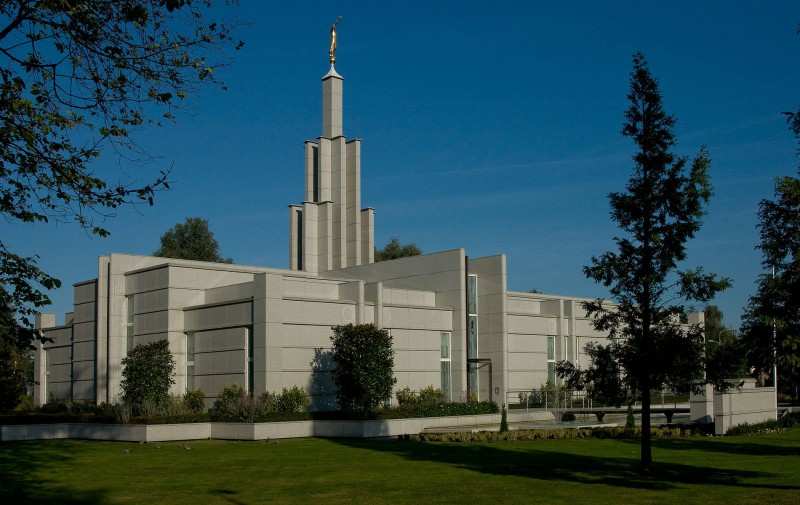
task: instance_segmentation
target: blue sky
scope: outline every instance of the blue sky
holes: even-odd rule
[[[96,277],[97,256],[115,252],[151,254],[168,228],[190,216],[207,217],[225,255],[242,264],[287,267],[288,205],[303,199],[303,141],[321,135],[321,78],[328,70],[329,25],[341,14],[336,68],[344,80],[344,133],[350,138],[362,138],[362,205],[376,208],[376,244],[383,245],[394,235],[429,252],[464,247],[470,257],[506,253],[509,289],[588,297],[605,296],[604,289],[583,277],[582,268],[591,258],[613,248],[614,223],[610,220],[607,193],[622,190],[631,173],[634,145],[620,135],[633,53],[642,50],[661,86],[665,109],[677,118],[677,153],[692,157],[705,144],[713,161],[710,172],[715,190],[702,231],[688,246],[688,267],[698,266],[733,279],[734,286],[715,300],[734,326],[762,270],[755,226],[758,201],[772,196],[774,177],[797,174],[796,145],[780,113],[800,106],[800,3],[794,1],[552,2],[326,2],[243,2],[237,14],[252,25],[239,33],[246,45],[220,75],[229,90],[207,89],[193,99],[193,113],[179,116],[179,124],[141,132],[139,143],[158,159],[142,169],[125,169],[126,175],[144,182],[163,168],[172,168],[173,190],[157,195],[154,208],[122,209],[107,224],[113,235],[104,239],[89,237],[74,225],[2,225],[3,242],[18,253],[41,255],[40,266],[63,281],[63,288],[51,293],[58,316],[71,309],[72,283]],[[121,177],[119,163],[109,151],[92,167],[114,181]]]

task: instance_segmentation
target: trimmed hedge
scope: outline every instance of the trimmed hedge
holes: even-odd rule
[[[211,422],[211,416],[207,413],[189,413],[185,414],[152,416],[135,416],[130,418],[130,424],[158,425],[163,424],[203,423],[204,422]]]
[[[517,430],[506,432],[483,431],[475,433],[465,432],[443,433],[424,433],[408,436],[401,438],[418,441],[435,442],[486,442],[525,441],[545,439],[580,439],[587,438],[612,439],[641,438],[641,427],[632,430],[621,427],[599,427],[597,428],[561,428],[549,429]],[[651,435],[655,438],[704,436],[701,431],[687,428],[665,426],[651,428]]]
[[[775,420],[771,420],[754,424],[744,424],[735,426],[729,429],[725,436],[736,436],[758,434],[768,432],[778,431],[800,425],[800,413],[792,413]]]
[[[59,413],[54,414],[38,413],[19,413],[11,415],[0,415],[0,425],[48,424],[65,423],[113,423],[114,419],[111,417],[85,413],[81,414]]]
[[[501,411],[495,402],[469,402],[467,403],[448,403],[424,405],[407,405],[380,409],[364,416],[340,411],[291,412],[279,411],[260,413],[252,422],[280,422],[314,420],[382,420],[414,418],[460,416],[467,415],[497,414]],[[25,414],[20,413],[0,416],[0,424],[13,425],[28,424],[75,423],[116,423],[114,416],[85,413],[81,414],[62,413],[46,414],[39,413]],[[209,422],[242,422],[240,418],[213,411],[206,413],[194,413],[154,416],[136,416],[131,418],[130,423],[137,424],[167,424]]]
[[[295,412],[273,411],[258,415],[253,422],[259,423],[270,422],[279,422],[302,421],[314,419],[313,413],[307,412]],[[210,421],[215,422],[243,422],[243,421],[225,414],[217,413],[209,413]]]

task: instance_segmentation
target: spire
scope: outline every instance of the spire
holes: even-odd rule
[[[322,105],[322,135],[305,143],[305,199],[302,205],[290,205],[290,268],[314,273],[325,272],[366,264],[374,263],[374,210],[370,208],[361,209],[361,168],[360,139],[347,140],[343,134],[343,77],[335,71],[336,28],[341,16],[331,27],[331,43],[329,53],[330,69],[322,79],[323,96]]]

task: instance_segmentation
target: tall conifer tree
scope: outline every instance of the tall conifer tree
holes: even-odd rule
[[[762,276],[758,281],[756,294],[751,297],[743,318],[742,333],[748,348],[748,361],[760,371],[770,374],[770,381],[774,384],[774,366],[779,377],[778,386],[796,397],[800,379],[800,169],[796,177],[786,176],[775,179],[775,200],[764,199],[760,202],[758,216],[761,243],[758,247],[763,253],[762,266],[773,274]],[[795,113],[787,113],[789,126],[800,143],[800,109]]]
[[[704,148],[689,162],[687,157],[673,155],[675,119],[663,110],[661,94],[642,53],[634,55],[623,135],[633,140],[636,146],[633,171],[624,193],[609,194],[612,217],[623,233],[614,238],[618,250],[592,258],[591,265],[584,267],[584,275],[608,287],[615,305],[600,299],[583,304],[589,316],[595,316],[595,329],[608,333],[614,344],[610,345],[623,371],[620,378],[630,390],[641,396],[642,410],[641,467],[647,473],[652,467],[650,429],[650,391],[667,385],[679,389],[689,389],[692,380],[701,376],[703,362],[702,329],[696,326],[686,329],[681,324],[681,318],[686,312],[685,301],[705,302],[729,285],[729,281],[703,272],[702,268],[682,271],[678,265],[686,259],[686,243],[700,229],[704,208],[712,194],[707,171],[711,162]]]

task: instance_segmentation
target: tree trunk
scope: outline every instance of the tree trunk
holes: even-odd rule
[[[651,405],[649,381],[644,381],[643,385],[642,400],[642,409],[641,414],[642,418],[641,427],[642,428],[641,441],[640,470],[644,473],[650,473],[652,469],[651,425],[650,418]]]

